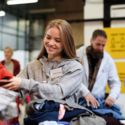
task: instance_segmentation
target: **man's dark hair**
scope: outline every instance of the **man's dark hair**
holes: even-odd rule
[[[107,36],[105,32],[105,31],[98,29],[94,31],[92,35],[92,39],[94,39],[98,36],[103,36],[101,37],[107,38]]]

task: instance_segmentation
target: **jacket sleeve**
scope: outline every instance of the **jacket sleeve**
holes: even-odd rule
[[[68,69],[63,77],[62,77],[58,83],[52,84],[42,83],[35,81],[32,79],[27,79],[23,78],[22,83],[20,89],[21,92],[22,90],[30,94],[32,94],[38,97],[39,98],[48,98],[63,99],[75,93],[80,87],[82,83],[82,71],[83,73],[82,65],[79,63],[73,63],[69,65]]]
[[[80,58],[80,63],[83,64],[82,60],[83,58],[83,47],[82,47],[77,50],[76,51],[77,56]]]
[[[108,76],[108,85],[110,89],[109,96],[112,97],[116,100],[118,98],[121,88],[121,83],[117,74],[117,70],[113,59],[111,57],[110,62],[111,62],[109,67],[110,67],[109,73]]]
[[[15,67],[14,75],[16,76],[20,71],[20,65],[19,62],[16,68]]]
[[[88,79],[84,77],[86,77],[84,70],[83,72],[83,73],[82,77],[83,75],[82,80],[82,84],[83,84],[79,90],[81,95],[81,96],[85,97],[88,93],[91,93],[88,88],[87,85],[88,82],[86,80]]]
[[[25,78],[28,79],[29,78],[28,73],[28,64],[23,70],[18,73],[20,74],[17,74],[17,77]]]
[[[28,64],[23,70],[19,72],[19,74],[15,77],[18,77],[28,79],[29,78],[28,73]],[[24,90],[19,90],[19,99],[20,101],[26,96],[27,92],[26,90],[25,92],[25,88]]]
[[[84,66],[83,68],[83,74],[82,81],[83,85],[82,86],[79,90],[80,94],[85,97],[88,93],[90,93],[90,91],[88,89],[87,85],[88,81],[85,80],[87,80],[84,70]],[[77,55],[80,59],[80,62],[83,66],[83,57],[84,55],[83,50],[86,49],[82,47],[76,51]]]

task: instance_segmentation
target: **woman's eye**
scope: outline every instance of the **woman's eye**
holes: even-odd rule
[[[45,37],[48,39],[50,39],[50,37]]]
[[[62,42],[60,40],[56,40],[56,42]]]

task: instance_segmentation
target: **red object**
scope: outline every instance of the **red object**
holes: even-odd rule
[[[9,79],[13,78],[13,76],[0,62],[0,80],[3,79]],[[19,123],[18,118],[19,117],[14,118],[10,120],[11,124],[16,123],[20,124]],[[18,109],[18,113],[19,111],[19,96],[16,100],[17,105]],[[0,83],[0,86],[4,84],[8,84],[6,83]]]
[[[9,121],[1,121],[0,119],[0,125],[11,125]]]
[[[13,78],[13,76],[0,62],[0,79],[9,79]],[[1,83],[0,82],[0,84],[1,84]]]
[[[14,76],[16,76],[20,71],[20,65],[18,61],[13,59],[10,60],[14,63]],[[2,62],[1,60],[2,65],[4,65],[5,61],[4,59]]]
[[[29,103],[31,100],[29,95],[29,93],[26,97],[27,102]]]

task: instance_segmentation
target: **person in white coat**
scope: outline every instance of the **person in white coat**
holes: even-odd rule
[[[105,31],[96,29],[93,33],[90,42],[91,45],[87,47],[83,46],[77,50],[77,56],[79,56],[82,64],[83,66],[83,81],[84,87],[82,88],[83,92],[83,96],[84,96],[87,102],[88,107],[90,102],[96,109],[99,105],[99,104],[95,98],[94,95],[98,96],[102,98],[105,98],[105,87],[107,83],[110,89],[110,91],[108,96],[106,99],[104,106],[107,104],[110,107],[114,104],[116,99],[118,98],[121,88],[121,83],[117,74],[117,71],[113,60],[110,55],[106,52],[104,50],[105,45],[107,40],[107,36],[105,32]]]

